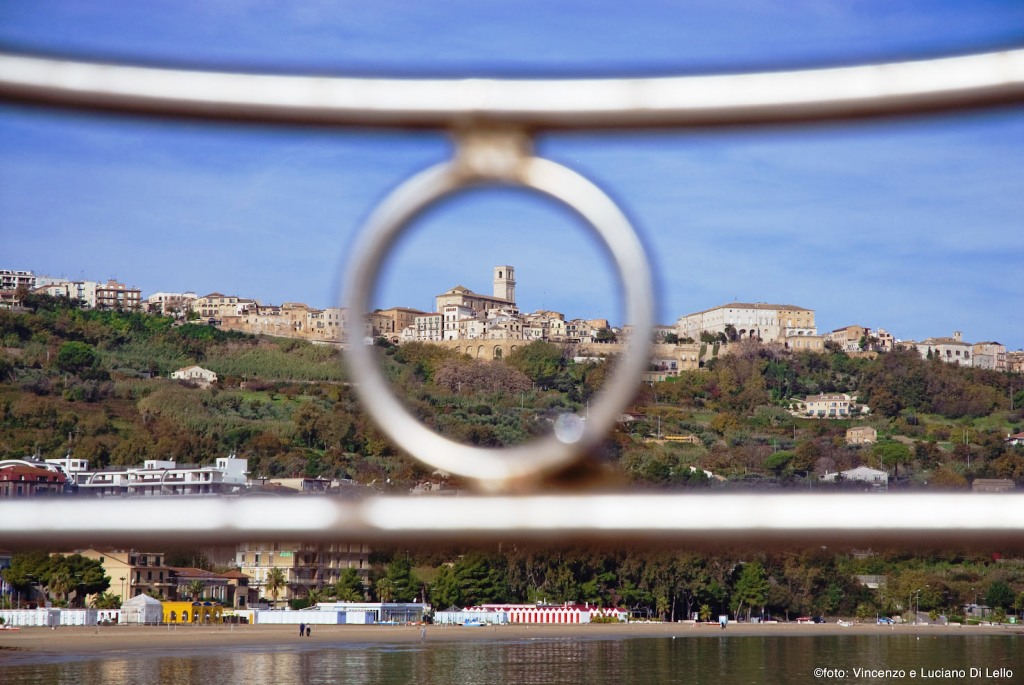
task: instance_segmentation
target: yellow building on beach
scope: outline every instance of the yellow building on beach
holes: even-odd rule
[[[169,624],[218,623],[223,622],[223,607],[219,603],[207,602],[169,601],[162,602],[163,612],[163,622]]]

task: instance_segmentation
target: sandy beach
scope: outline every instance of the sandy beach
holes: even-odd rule
[[[613,639],[649,637],[699,638],[704,637],[864,635],[915,635],[923,637],[982,635],[1024,635],[1023,626],[931,626],[858,624],[843,626],[837,623],[819,624],[731,624],[723,631],[717,624],[667,623],[632,623],[628,624],[559,625],[517,625],[473,627],[431,625],[427,626],[313,626],[311,637],[298,637],[298,626],[252,626],[248,625],[61,627],[56,629],[33,627],[0,631],[0,662],[8,650],[25,650],[51,653],[76,654],[118,653],[144,651],[193,650],[200,647],[313,645],[337,643],[392,644],[426,642],[544,639]]]

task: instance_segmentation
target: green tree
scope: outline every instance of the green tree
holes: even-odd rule
[[[92,608],[99,609],[115,609],[120,608],[123,603],[122,597],[108,592],[104,592],[97,595],[95,595],[91,603]]]
[[[388,564],[385,577],[391,584],[391,599],[398,602],[409,602],[415,599],[419,588],[419,584],[412,571],[411,557],[405,553],[397,556]]]
[[[343,570],[334,586],[334,595],[339,601],[348,602],[358,602],[365,601],[365,593],[362,579],[359,574],[357,569],[349,567]]]
[[[198,601],[202,596],[205,590],[205,585],[201,580],[197,579],[187,583],[187,592],[193,601]]]
[[[287,581],[284,573],[280,567],[274,567],[267,574],[265,586],[266,590],[271,596],[276,607],[279,595],[287,587]]]
[[[309,606],[314,606],[325,601],[326,596],[323,590],[312,588],[308,591],[306,599]]]
[[[528,377],[534,383],[542,387],[549,387],[555,384],[566,365],[562,350],[558,345],[542,341],[535,341],[518,348],[505,358],[505,363],[517,369]]]
[[[446,608],[454,606],[459,607],[464,605],[462,594],[453,565],[444,564],[440,569],[433,583],[430,584],[430,595],[432,603],[437,607]]]
[[[774,453],[767,458],[764,463],[765,468],[771,470],[777,475],[782,475],[789,467],[795,456],[794,452],[786,450],[781,450]]]
[[[57,366],[62,371],[72,373],[78,373],[86,369],[92,368],[98,364],[98,356],[93,346],[79,341],[70,341],[62,344],[58,351],[57,360]]]
[[[505,561],[502,557],[474,551],[461,558],[453,569],[462,602],[471,605],[498,602],[506,600],[508,583],[505,571]]]
[[[394,582],[386,576],[385,576],[378,579],[374,586],[378,600],[382,602],[389,602],[393,600],[395,596],[395,589]]]
[[[739,579],[736,584],[732,598],[732,606],[738,617],[741,613],[746,606],[748,621],[752,610],[756,606],[764,606],[767,599],[769,584],[764,567],[760,562],[753,562],[744,565]]]
[[[66,602],[69,594],[76,586],[76,582],[68,567],[63,566],[54,570],[49,576],[47,587],[48,592],[56,597],[61,603]]]
[[[985,602],[989,607],[1006,609],[1012,607],[1014,603],[1014,596],[1013,592],[1007,583],[1001,580],[997,580],[991,583],[985,595]]]
[[[908,446],[900,442],[891,440],[877,442],[872,449],[872,453],[877,457],[883,465],[892,467],[894,477],[898,476],[898,471],[899,465],[909,463],[913,457],[911,450]]]

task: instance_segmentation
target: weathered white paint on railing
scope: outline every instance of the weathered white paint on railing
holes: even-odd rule
[[[383,496],[352,500],[324,496],[97,499],[40,498],[0,502],[0,547],[26,548],[40,545],[208,543],[227,543],[256,540],[365,541],[372,543],[536,540],[553,542],[576,541],[657,542],[703,546],[743,543],[761,546],[774,543],[939,545],[1024,547],[1024,496],[1012,494],[670,494],[630,493],[514,496],[407,497]]]
[[[1024,97],[1024,48],[980,54],[884,64],[760,73],[612,79],[418,79],[269,75],[186,70],[93,63],[0,53],[0,99],[82,108],[209,119],[284,124],[312,124],[341,127],[463,128],[486,122],[511,125],[530,130],[587,129],[709,128],[899,115],[1021,102]]]

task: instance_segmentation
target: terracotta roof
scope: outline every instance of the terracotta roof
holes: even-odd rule
[[[754,303],[731,302],[704,310],[683,316],[691,316],[699,314],[703,314],[717,310],[724,309],[746,309],[769,310],[809,311],[812,309],[786,304]]]
[[[45,482],[46,483],[66,483],[66,479],[61,473],[44,468],[19,464],[0,467],[0,481],[13,481],[35,483]]]

